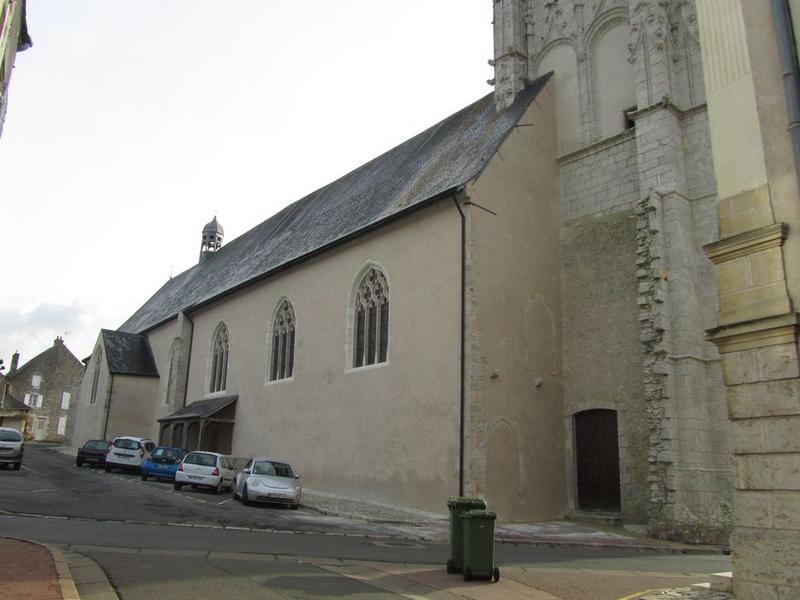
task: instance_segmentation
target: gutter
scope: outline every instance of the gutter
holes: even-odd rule
[[[791,139],[796,175],[800,184],[800,88],[798,84],[798,64],[796,50],[796,42],[792,26],[789,7],[786,0],[771,0],[772,10],[783,82],[785,101],[789,120],[788,129]]]
[[[454,193],[453,200],[461,219],[461,252],[460,303],[460,367],[459,430],[459,476],[458,497],[464,497],[465,471],[464,467],[465,461],[465,422],[466,394],[465,379],[466,361],[465,350],[466,328],[466,316],[465,312],[466,306],[466,217]]]

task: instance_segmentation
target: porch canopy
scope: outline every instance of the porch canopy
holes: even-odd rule
[[[239,395],[230,395],[221,397],[196,401],[159,420],[160,425],[159,444],[184,448],[188,450],[205,450],[227,454],[231,452],[236,403]]]

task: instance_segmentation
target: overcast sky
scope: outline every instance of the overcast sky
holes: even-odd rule
[[[167,280],[197,262],[202,226],[216,215],[229,242],[290,203],[346,173],[491,91],[486,82],[493,74],[486,61],[492,56],[492,0],[255,0],[231,2],[192,0],[111,1],[107,0],[28,0],[28,24],[34,47],[18,55],[11,80],[9,105],[0,145],[0,183],[3,277],[0,298],[0,356],[8,365],[12,352],[20,350],[22,363],[48,347],[58,334],[81,360],[90,353],[100,328],[116,328]]]

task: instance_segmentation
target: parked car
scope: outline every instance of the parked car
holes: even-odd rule
[[[212,488],[218,495],[224,488],[231,489],[235,473],[234,467],[226,456],[218,453],[203,451],[192,451],[185,456],[179,465],[176,473],[174,486],[175,490],[179,490],[185,485]]]
[[[180,448],[170,447],[156,447],[150,454],[141,467],[141,478],[144,482],[150,477],[174,481],[176,472],[179,464],[186,454],[186,450]]]
[[[106,456],[109,446],[109,442],[105,440],[88,440],[78,449],[76,459],[76,466],[80,467],[84,464],[103,466],[105,465]]]
[[[24,444],[22,436],[18,430],[6,427],[0,427],[0,464],[11,464],[13,470],[19,470],[21,466],[24,453]]]
[[[268,458],[255,457],[249,461],[243,471],[237,473],[232,490],[233,497],[241,499],[242,503],[247,505],[253,502],[275,503],[288,505],[293,509],[297,509],[301,503],[302,493],[302,487],[299,481],[299,475],[295,475],[291,467],[286,461]]]
[[[141,471],[141,467],[147,456],[157,445],[150,439],[130,436],[120,436],[113,440],[107,451],[105,463],[105,471],[110,473],[113,469],[128,470],[139,472]]]

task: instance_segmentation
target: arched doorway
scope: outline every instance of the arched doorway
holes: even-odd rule
[[[593,409],[575,413],[574,421],[578,509],[620,512],[620,477],[616,410]]]

